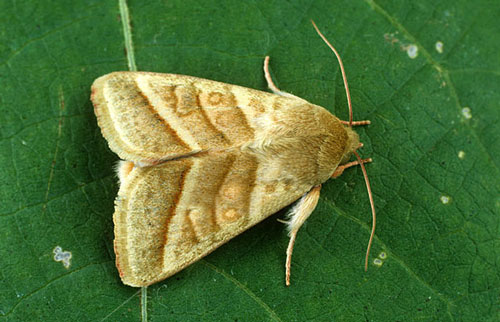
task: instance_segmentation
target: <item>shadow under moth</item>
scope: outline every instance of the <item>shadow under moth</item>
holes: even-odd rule
[[[364,164],[371,159],[362,160],[355,151],[361,146],[358,136],[352,129],[353,125],[368,125],[368,121],[353,122],[351,105],[344,69],[338,54],[313,23],[315,29],[335,53],[339,61],[346,88],[350,112],[350,121],[342,121],[322,107],[280,90],[273,83],[269,73],[269,56],[264,61],[264,72],[269,88],[275,93],[270,93],[190,76],[144,72],[114,72],[96,79],[92,85],[91,96],[99,126],[110,147],[122,160],[117,167],[120,186],[115,203],[114,223],[116,264],[124,284],[138,287],[152,284],[167,278],[210,253],[224,243],[295,201],[287,222],[290,237],[286,262],[286,284],[289,285],[292,249],[298,230],[316,207],[322,182],[339,175],[350,166],[361,165],[368,189],[373,215],[372,231],[365,261],[365,270],[375,227],[375,211]],[[352,154],[356,155],[357,161],[348,162]]]

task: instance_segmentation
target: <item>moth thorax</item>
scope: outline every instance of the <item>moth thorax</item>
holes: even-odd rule
[[[343,164],[348,162],[352,154],[355,150],[359,148],[360,145],[359,136],[351,127],[345,127],[345,128],[347,135],[347,140],[345,148],[340,164]]]

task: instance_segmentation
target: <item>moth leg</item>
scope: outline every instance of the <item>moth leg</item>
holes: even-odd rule
[[[290,241],[287,249],[286,268],[286,285],[289,286],[290,284],[291,259],[294,245],[297,233],[300,228],[305,221],[311,214],[315,208],[318,202],[320,194],[321,184],[312,189],[300,199],[298,203],[293,207],[289,214],[289,219],[287,222],[289,233]]]
[[[361,121],[354,121],[352,122],[352,126],[359,126],[372,124],[370,120],[363,120]],[[346,121],[340,120],[341,123],[345,125],[349,125],[349,121]]]
[[[334,172],[331,177],[334,178],[336,178],[342,174],[344,170],[353,166],[359,165],[361,163],[357,160],[341,165],[339,165]],[[361,159],[362,163],[367,163],[372,162],[372,159],[370,158],[366,159]]]
[[[275,94],[286,97],[294,98],[302,100],[304,99],[298,97],[294,95],[280,90],[274,83],[271,77],[269,70],[269,63],[270,57],[266,55],[264,62],[264,68],[263,66],[264,71],[264,75],[267,82],[267,84],[269,88]]]

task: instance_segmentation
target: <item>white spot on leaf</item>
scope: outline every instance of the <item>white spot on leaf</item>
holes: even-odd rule
[[[373,264],[380,267],[381,265],[382,267],[383,261],[378,258],[377,258],[373,260]]]
[[[408,56],[412,59],[416,58],[418,55],[418,47],[416,45],[412,44],[406,47],[406,49]]]
[[[462,108],[462,114],[466,119],[470,119],[472,118],[471,109],[469,107],[466,107]]]
[[[378,256],[379,258],[383,260],[387,258],[387,254],[385,252],[381,252]]]
[[[412,59],[416,58],[418,55],[418,47],[414,44],[407,44],[403,41],[401,41],[395,36],[397,32],[393,33],[385,33],[384,36],[385,40],[393,45],[397,43],[398,43],[401,50],[407,52],[408,56]]]
[[[451,197],[447,196],[444,195],[440,197],[441,202],[444,204],[448,204],[450,202],[450,198]]]
[[[442,42],[441,41],[437,41],[435,45],[435,48],[437,52],[441,54],[442,52],[443,54],[443,48],[444,46]]]
[[[54,257],[53,257],[56,262],[62,262],[65,268],[69,268],[71,264],[72,253],[68,251],[63,251],[61,247],[60,246],[56,246],[53,251],[54,255]]]
[[[458,152],[458,156],[460,159],[464,159],[465,157],[465,152],[464,151],[460,151]]]

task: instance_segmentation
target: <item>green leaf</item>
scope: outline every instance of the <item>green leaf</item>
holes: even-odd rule
[[[132,321],[266,320],[375,321],[442,320],[491,321],[500,319],[500,136],[499,123],[500,46],[499,1],[294,0],[288,1],[135,1],[5,1],[0,2],[0,321],[83,321],[87,320]],[[263,56],[270,55],[272,72],[280,88],[325,107],[343,119],[348,119],[344,90],[336,59],[311,26],[311,17],[340,52],[346,68],[353,100],[355,119],[371,119],[372,125],[356,129],[365,145],[361,155],[375,159],[367,166],[378,213],[376,235],[367,273],[363,271],[364,254],[372,221],[365,186],[360,168],[349,169],[340,178],[324,183],[319,206],[299,233],[292,262],[292,286],[284,287],[284,261],[288,238],[282,224],[276,221],[285,212],[280,212],[169,279],[143,290],[122,285],[114,265],[112,212],[118,185],[112,168],[118,159],[108,148],[98,129],[89,96],[92,80],[111,71],[126,70],[135,63],[138,70],[186,74],[263,90],[267,90],[262,71]],[[72,254],[69,268],[53,259],[56,246]],[[417,57],[410,58],[411,48],[417,48]],[[132,27],[124,21],[128,10]],[[442,53],[435,47],[441,41]]]

